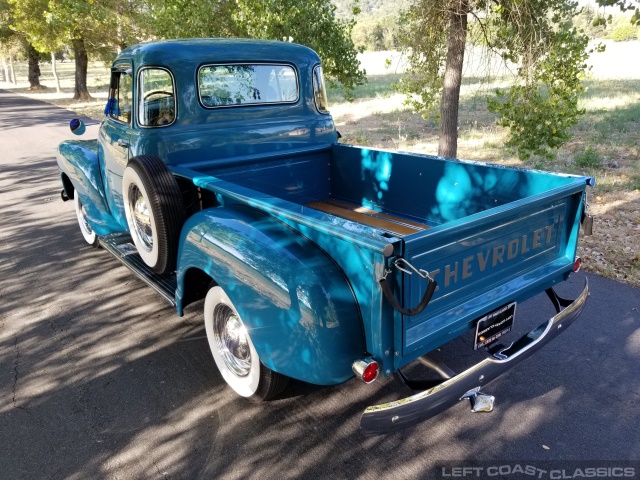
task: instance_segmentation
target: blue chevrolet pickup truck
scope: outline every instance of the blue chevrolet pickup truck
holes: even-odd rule
[[[279,395],[291,377],[318,385],[339,384],[355,375],[365,383],[393,374],[415,392],[409,397],[365,409],[360,426],[368,434],[391,432],[431,417],[467,397],[474,411],[491,411],[494,398],[482,392],[483,387],[565,330],[583,310],[588,294],[588,285],[574,301],[562,299],[551,289],[580,267],[576,251],[581,223],[589,219],[585,192],[591,178],[341,144],[328,108],[320,58],[310,49],[293,43],[230,39],[191,39],[135,45],[123,51],[112,65],[108,100],[97,140],[64,141],[57,154],[64,200],[73,199],[81,232],[87,243],[106,249],[176,307],[179,316],[188,304],[204,299],[204,324],[214,361],[226,383],[240,395],[259,402]],[[519,339],[510,339],[517,304],[545,290],[558,313]],[[475,349],[485,353],[482,360],[458,374],[428,354],[469,331]],[[430,382],[409,378],[405,368],[417,360],[438,377]],[[70,125],[77,134],[84,130],[83,123],[74,119]]]

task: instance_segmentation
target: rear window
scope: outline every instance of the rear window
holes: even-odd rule
[[[234,65],[208,65],[200,68],[198,74],[198,86],[201,103],[208,108],[241,106],[284,103],[283,104],[298,102],[299,92],[298,80],[295,69],[291,65],[259,64],[236,64]]]

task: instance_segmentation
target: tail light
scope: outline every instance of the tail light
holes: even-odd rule
[[[573,269],[574,272],[578,272],[580,270],[581,266],[581,259],[580,257],[576,257],[574,262]]]
[[[379,363],[372,358],[366,358],[368,359],[357,360],[352,364],[352,369],[356,376],[366,384],[370,384],[377,379],[379,372]]]

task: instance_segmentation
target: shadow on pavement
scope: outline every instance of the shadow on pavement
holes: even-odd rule
[[[3,108],[3,115],[0,116],[0,128],[5,130],[35,126],[63,124],[67,125],[72,117],[82,118],[86,125],[92,125],[100,122],[78,115],[43,101],[29,99],[27,105],[24,98],[0,89],[0,102]]]
[[[189,307],[183,319],[106,252],[86,246],[79,232],[72,204],[61,202],[55,160],[47,155],[24,153],[3,164],[0,179],[0,299],[0,435],[2,446],[0,469],[2,478],[247,478],[427,478],[439,462],[478,459],[505,461],[581,459],[640,459],[639,417],[640,391],[640,321],[637,289],[589,274],[592,292],[585,314],[564,335],[486,389],[497,397],[494,413],[472,415],[464,402],[412,429],[388,436],[364,437],[359,430],[359,416],[366,406],[408,396],[407,390],[386,378],[368,386],[353,379],[340,386],[321,388],[294,381],[281,399],[256,406],[232,394],[215,369],[202,326],[201,302]],[[554,313],[545,296],[518,305],[517,323],[531,316],[537,324]],[[463,339],[440,352],[445,359],[460,364],[474,354]],[[559,289],[569,297],[580,290],[581,273]],[[46,123],[67,115],[52,110]]]

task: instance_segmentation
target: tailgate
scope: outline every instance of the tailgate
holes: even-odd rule
[[[585,182],[576,183],[499,207],[405,237],[404,258],[417,268],[428,271],[437,282],[438,288],[426,309],[416,316],[401,316],[400,323],[396,322],[394,332],[396,351],[403,353],[396,361],[397,368],[441,345],[472,328],[477,318],[511,301],[521,301],[536,294],[560,280],[573,268]],[[406,309],[417,305],[425,291],[428,282],[415,275],[402,274],[403,303]]]

